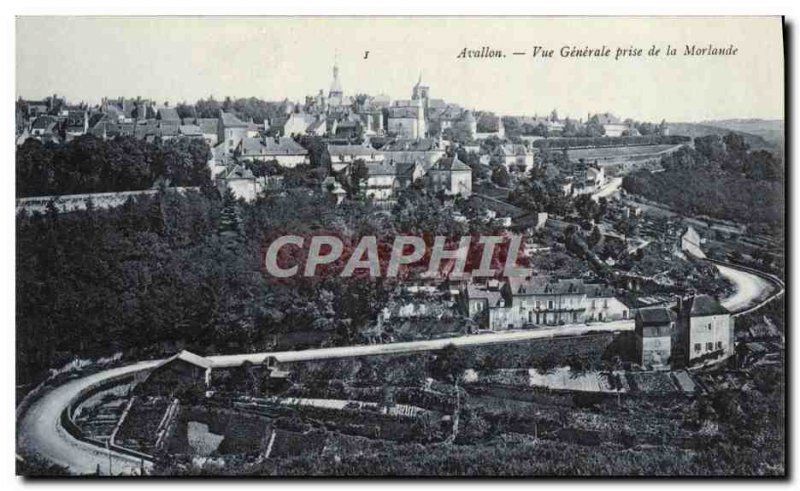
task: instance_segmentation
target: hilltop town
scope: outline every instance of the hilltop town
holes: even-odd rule
[[[35,408],[38,395],[78,376],[98,379],[79,386],[57,418],[74,439],[115,452],[110,473],[290,475],[295,474],[482,474],[479,461],[500,473],[715,474],[707,465],[728,445],[745,455],[721,473],[781,473],[784,461],[778,427],[758,414],[779,412],[784,350],[783,156],[749,146],[741,131],[695,136],[674,133],[666,121],[634,121],[608,112],[568,117],[548,108],[539,115],[503,115],[446,101],[421,76],[409,81],[408,99],[348,93],[335,63],[328,88],[299,101],[209,98],[192,103],[162,103],[144,98],[106,97],[96,106],[55,96],[16,102],[18,269],[18,386],[21,400]],[[312,235],[333,232],[351,248],[361,236],[374,235],[383,243],[398,235],[435,236],[498,235],[521,238],[520,261],[531,273],[523,277],[428,274],[412,265],[397,282],[326,275],[278,282],[263,271],[264,248],[280,234]],[[105,474],[106,459],[77,451],[73,468]],[[33,470],[49,465],[34,437],[23,437]],[[362,456],[367,450],[384,459],[371,470]],[[512,469],[493,453],[499,447],[516,461]],[[116,367],[120,375],[103,379],[103,370]],[[431,449],[423,463],[415,444]],[[33,435],[37,421],[23,419]]]

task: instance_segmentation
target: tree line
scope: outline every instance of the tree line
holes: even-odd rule
[[[664,172],[652,173],[645,170],[632,173],[624,178],[623,187],[626,191],[665,204],[684,215],[701,215],[751,224],[762,224],[778,229],[782,228],[785,207],[783,163],[770,152],[763,150],[752,151],[739,134],[731,133],[723,137],[712,135],[695,138],[693,147],[685,146],[661,159]]]
[[[210,171],[208,165],[211,155],[207,144],[202,140],[181,138],[165,141],[148,142],[131,137],[121,137],[106,141],[91,135],[84,135],[64,144],[44,143],[34,139],[29,139],[17,149],[15,158],[16,166],[16,196],[20,197],[142,190],[151,188],[159,179],[173,186],[202,186],[210,183]]]

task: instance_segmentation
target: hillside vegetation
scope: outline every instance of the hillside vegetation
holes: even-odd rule
[[[723,138],[713,135],[695,139],[695,148],[686,146],[674,153],[663,157],[660,163],[666,171],[658,173],[639,171],[624,177],[623,186],[626,191],[665,204],[685,215],[702,215],[749,224],[759,224],[779,230],[783,226],[784,204],[784,177],[783,166],[773,153],[762,150],[751,150],[743,137],[737,133],[729,133]]]

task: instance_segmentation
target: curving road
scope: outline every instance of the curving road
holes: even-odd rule
[[[765,300],[776,293],[776,288],[773,283],[764,278],[748,272],[728,266],[719,264],[715,264],[721,274],[735,286],[735,293],[721,302],[723,306],[732,312],[741,312]]]
[[[75,474],[95,474],[99,464],[101,474],[108,475],[109,463],[109,452],[94,445],[77,440],[66,432],[60,424],[61,413],[82,391],[103,380],[151,368],[161,361],[152,360],[100,372],[63,384],[34,401],[18,422],[17,443],[19,453],[36,454],[60,465],[67,467]],[[593,332],[611,332],[634,329],[633,322],[629,320],[608,323],[480,334],[441,339],[377,345],[364,345],[295,351],[216,356],[207,357],[215,367],[238,366],[245,362],[262,363],[266,357],[271,355],[284,362],[387,354],[408,353],[441,349],[448,344],[463,346],[581,335]],[[111,451],[112,473],[130,475],[138,472],[141,463],[139,459]]]
[[[99,466],[102,475],[109,475],[109,452],[103,448],[77,440],[66,432],[60,422],[61,413],[79,393],[93,385],[106,379],[135,372],[153,367],[158,361],[147,361],[100,372],[78,379],[70,381],[48,392],[33,403],[17,423],[17,448],[36,454],[56,464],[67,467],[75,474],[94,474]],[[129,475],[138,472],[141,463],[139,459],[111,451],[111,473]]]
[[[156,365],[160,360],[142,362],[101,372],[69,382],[45,394],[33,403],[18,421],[17,440],[18,450],[39,455],[57,464],[68,467],[75,474],[95,473],[99,465],[101,473],[108,474],[109,454],[105,449],[79,441],[67,434],[60,424],[60,413],[82,390],[105,379],[150,368]],[[600,324],[564,326],[521,331],[505,331],[440,339],[377,345],[366,345],[280,352],[214,356],[208,357],[215,367],[227,367],[240,365],[244,362],[261,363],[270,355],[283,362],[373,355],[407,353],[437,350],[449,344],[461,346],[498,343],[558,337],[579,336],[592,332],[633,330],[633,321],[627,320]],[[784,290],[761,276],[725,265],[716,264],[721,274],[733,283],[736,290],[734,294],[722,301],[723,305],[733,312],[740,312],[758,305],[768,299],[780,295]],[[111,452],[112,474],[132,474],[138,472],[140,461],[127,455]]]

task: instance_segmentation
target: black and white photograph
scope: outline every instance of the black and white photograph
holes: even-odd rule
[[[628,478],[787,478],[789,453],[787,379],[787,185],[785,19],[777,15],[695,17],[20,15],[14,19],[14,212],[13,253],[14,355],[16,475],[26,478],[368,478]]]

